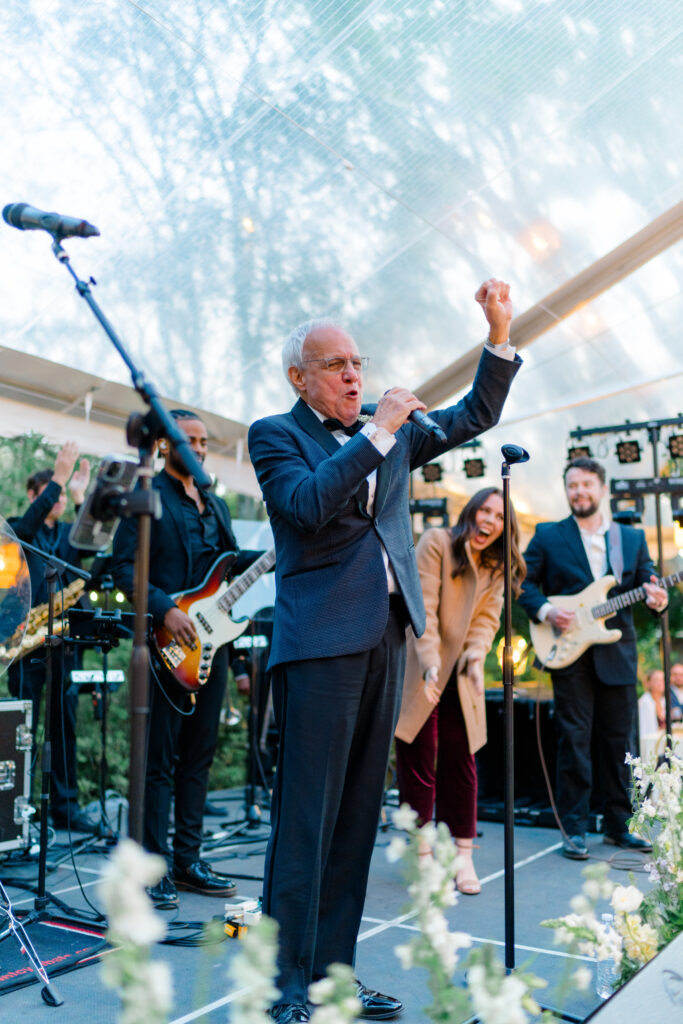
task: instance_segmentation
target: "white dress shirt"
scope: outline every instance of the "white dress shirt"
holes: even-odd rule
[[[588,562],[595,580],[607,574],[608,562],[606,538],[610,525],[609,521],[603,515],[598,529],[592,533],[581,528],[581,519],[574,517],[577,524]],[[549,601],[542,605],[537,614],[538,621],[544,622],[553,606]]]

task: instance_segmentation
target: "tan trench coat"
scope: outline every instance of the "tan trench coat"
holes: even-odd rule
[[[453,563],[450,531],[443,528],[431,528],[424,533],[415,549],[426,611],[426,630],[418,640],[408,629],[407,660],[401,711],[395,735],[406,742],[412,742],[434,709],[424,695],[424,673],[432,666],[438,667],[440,693],[445,687],[457,662],[462,668],[470,654],[477,652],[483,657],[488,653],[498,628],[503,599],[503,578],[500,572],[492,578],[490,572],[476,568],[467,541],[466,546],[469,564],[463,573],[452,579]]]

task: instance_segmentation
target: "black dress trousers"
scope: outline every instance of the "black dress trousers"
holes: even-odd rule
[[[185,868],[198,859],[201,843],[204,810],[210,769],[217,741],[220,712],[226,688],[229,651],[226,644],[216,652],[208,680],[196,693],[196,702],[193,709],[188,693],[165,668],[155,665],[156,678],[150,673],[151,702],[148,729],[147,764],[145,787],[145,815],[143,845],[149,851],[162,855],[170,866]],[[172,797],[175,799],[173,852],[168,848],[168,827]]]
[[[388,756],[400,708],[405,661],[405,613],[401,599],[391,612],[383,639],[373,650],[357,654],[287,663],[274,668],[272,682],[274,709],[280,736],[280,742],[272,811],[272,827],[265,868],[263,910],[278,921],[280,928],[279,973],[280,1003],[306,1003],[308,984],[334,962],[353,964],[388,765]]]
[[[594,782],[599,782],[604,820],[604,831],[610,835],[623,833],[633,812],[630,797],[630,771],[625,762],[625,752],[631,749],[636,708],[636,691],[634,685],[607,685],[600,680],[595,669],[593,650],[589,649],[572,665],[552,673],[558,740],[557,769],[557,807],[563,826],[569,835],[584,835],[588,826],[591,792]],[[594,732],[598,757],[595,769],[599,775],[594,781],[591,747]]]

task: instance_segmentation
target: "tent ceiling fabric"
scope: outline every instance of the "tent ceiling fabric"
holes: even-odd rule
[[[372,361],[365,392],[371,399],[396,382],[415,388],[468,354],[485,333],[473,295],[480,280],[492,275],[511,281],[517,314],[522,316],[681,201],[683,58],[683,6],[670,0],[414,0],[410,4],[385,0],[117,0],[5,0],[0,15],[4,102],[1,113],[0,198],[85,218],[99,227],[102,238],[65,243],[78,275],[98,279],[95,297],[146,374],[163,394],[243,423],[288,406],[291,398],[280,368],[280,342],[291,327],[313,315],[333,315],[347,327]],[[559,481],[567,432],[575,426],[672,415],[680,409],[683,254],[679,245],[667,250],[541,335],[528,349],[500,427],[485,439],[490,482],[498,478],[497,444],[512,439],[531,449],[532,461],[514,473],[519,502],[545,516],[564,510]],[[4,346],[127,385],[127,371],[52,256],[47,234],[19,232],[2,225],[0,256]]]

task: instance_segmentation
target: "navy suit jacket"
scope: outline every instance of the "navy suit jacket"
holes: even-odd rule
[[[248,441],[251,459],[264,495],[276,544],[276,598],[270,667],[285,662],[358,653],[378,645],[388,624],[389,605],[382,544],[387,553],[416,635],[424,631],[425,614],[415,557],[409,509],[409,472],[497,423],[507,394],[521,360],[508,361],[484,350],[471,392],[454,407],[431,414],[447,434],[447,442],[440,443],[408,422],[396,432],[396,443],[385,458],[364,434],[357,434],[341,446],[305,402],[299,400],[290,412],[256,421],[250,429]],[[372,516],[365,511],[362,500],[366,478],[374,470],[378,471]]]
[[[594,581],[576,520],[571,516],[557,523],[539,523],[525,553],[527,574],[518,600],[530,618],[536,620],[537,613],[546,600],[546,596],[578,593]],[[594,645],[592,651],[596,671],[601,681],[609,685],[635,684],[637,673],[637,657],[636,642],[631,609],[626,607],[605,622],[608,628],[620,628],[623,638],[615,644]],[[632,527],[620,525],[624,564],[621,583],[610,591],[610,596],[641,586],[655,571],[648,551],[644,531]]]

